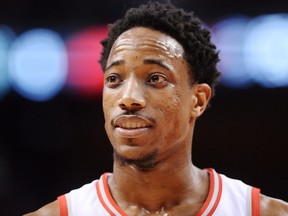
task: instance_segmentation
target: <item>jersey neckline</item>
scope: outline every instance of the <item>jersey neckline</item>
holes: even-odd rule
[[[210,168],[208,168],[210,182],[209,187],[209,191],[206,200],[200,209],[195,215],[196,216],[210,216],[213,214],[217,207],[219,203],[221,197],[222,191],[222,181],[221,177],[214,169]],[[109,215],[114,216],[128,216],[118,205],[113,198],[110,192],[109,186],[108,183],[108,176],[113,174],[111,173],[104,173],[96,183],[96,192],[98,196],[101,203]]]

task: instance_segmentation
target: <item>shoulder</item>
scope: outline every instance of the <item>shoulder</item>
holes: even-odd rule
[[[22,216],[60,216],[60,211],[61,209],[61,214],[67,215],[67,203],[66,199],[68,195],[70,201],[74,206],[75,202],[79,206],[81,206],[87,203],[89,204],[89,201],[94,198],[95,198],[95,185],[98,180],[95,180],[90,183],[86,184],[79,188],[75,189],[64,195],[59,196],[57,200],[46,205],[34,212],[29,213]],[[87,199],[91,199],[90,200],[87,201]]]
[[[288,203],[283,201],[279,199],[272,198],[261,194],[260,197],[260,214],[261,216],[265,216],[276,215],[274,216],[280,215],[278,216],[288,215]]]
[[[27,214],[23,215],[26,216],[60,216],[60,209],[58,201],[53,201],[55,202],[52,202],[44,206],[38,210],[34,212]]]

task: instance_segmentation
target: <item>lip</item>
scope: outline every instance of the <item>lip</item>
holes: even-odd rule
[[[151,129],[149,128],[144,128],[130,129],[126,129],[118,127],[116,129],[116,133],[118,133],[118,135],[124,138],[136,138],[146,133]]]
[[[144,117],[136,115],[122,115],[118,117],[113,121],[113,126],[115,127],[116,131],[120,136],[128,138],[135,138],[142,135],[150,130],[152,125],[151,121]]]

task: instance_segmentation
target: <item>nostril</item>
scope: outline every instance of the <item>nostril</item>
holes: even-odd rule
[[[143,107],[144,109],[144,104],[138,103],[137,102],[135,103],[136,102],[130,103],[122,103],[124,102],[118,104],[118,106],[123,110],[138,111],[142,109]]]
[[[145,107],[145,103],[144,100],[134,97],[123,97],[118,101],[118,105],[121,109],[126,110],[139,110]]]
[[[122,109],[126,109],[133,108],[131,109],[135,108],[133,109],[137,108],[135,109],[140,108],[143,106],[141,104],[137,103],[132,103],[127,105],[123,103],[122,103],[118,105],[120,106],[119,107]]]
[[[132,103],[131,106],[141,106],[141,104],[137,103]]]
[[[122,103],[123,104],[119,104],[120,109],[121,108],[125,108],[126,106],[126,105]]]

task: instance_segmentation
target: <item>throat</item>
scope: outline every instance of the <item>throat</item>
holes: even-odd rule
[[[142,208],[140,213],[137,215],[142,216],[169,216],[169,214],[165,209],[163,206],[161,209],[155,212],[151,212],[147,210],[144,208]]]
[[[195,213],[201,208],[207,197],[209,186],[209,177],[208,173],[193,166],[191,167],[178,167],[178,171],[181,175],[176,174],[175,170],[173,172],[166,169],[159,172],[160,167],[151,171],[143,171],[135,170],[130,166],[120,167],[114,166],[113,176],[111,176],[109,184],[112,195],[119,207],[125,211],[129,215],[166,216],[175,215],[188,216],[195,215],[190,213],[193,212]]]

